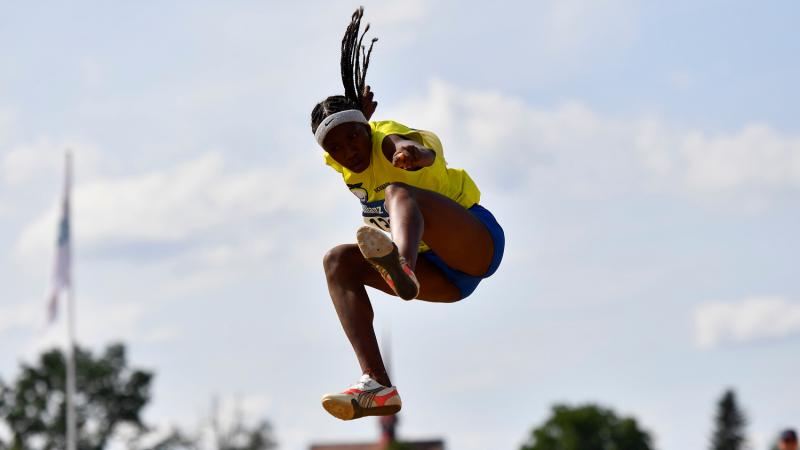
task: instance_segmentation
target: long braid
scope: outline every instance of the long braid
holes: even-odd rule
[[[373,38],[370,43],[369,49],[365,55],[364,48],[361,44],[360,46],[361,50],[361,54],[363,61],[363,68],[360,79],[357,83],[359,95],[363,97],[364,88],[366,85],[366,76],[370,58],[373,47],[378,38]],[[362,41],[364,36],[369,29],[369,25],[368,23],[361,37]]]
[[[363,94],[366,84],[366,76],[373,45],[379,39],[373,38],[367,52],[363,44],[363,39],[370,27],[368,23],[363,32],[359,35],[361,20],[363,16],[363,7],[359,7],[352,15],[351,21],[346,30],[341,45],[341,56],[340,63],[341,75],[345,96],[338,95],[329,97],[315,106],[310,119],[313,133],[325,117],[336,112],[352,109],[361,110],[361,105]]]
[[[377,39],[373,37],[368,53],[363,45],[363,40],[371,25],[367,24],[363,32],[359,37],[360,26],[363,15],[363,7],[359,7],[353,14],[349,25],[342,40],[341,67],[341,75],[346,97],[360,104],[362,98],[370,56],[373,46]]]
[[[363,12],[363,7],[359,7],[352,15],[351,22],[348,26],[343,37],[341,47],[341,56],[340,65],[342,82],[344,87],[346,97],[356,102],[359,100],[355,81],[358,71],[358,33]]]

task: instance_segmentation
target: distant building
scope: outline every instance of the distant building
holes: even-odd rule
[[[379,444],[334,444],[332,445],[312,445],[310,450],[384,450],[388,447],[384,447]],[[444,445],[443,441],[437,440],[435,441],[404,442],[403,445],[404,445],[403,449],[416,450],[444,450]]]
[[[414,441],[403,441],[397,442],[396,435],[396,430],[398,422],[397,415],[379,417],[379,422],[381,430],[381,434],[379,442],[375,443],[350,443],[328,444],[312,444],[309,450],[387,450],[393,442],[401,443],[404,450],[445,450],[445,445],[443,440]]]

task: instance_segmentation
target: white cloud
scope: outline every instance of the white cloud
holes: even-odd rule
[[[712,135],[694,129],[680,129],[653,117],[618,118],[605,116],[578,102],[566,102],[552,108],[541,108],[501,93],[464,90],[442,81],[433,80],[426,94],[410,99],[385,115],[415,127],[433,130],[442,138],[448,162],[457,167],[466,167],[483,182],[488,181],[498,186],[512,188],[527,184],[550,183],[566,194],[589,196],[654,189],[692,196],[697,194],[734,197],[753,196],[768,197],[778,190],[800,188],[800,136],[782,134],[765,124],[749,124],[732,133]]]
[[[43,176],[50,177],[63,172],[65,151],[70,150],[74,156],[75,166],[75,171],[83,176],[95,173],[100,159],[100,152],[94,145],[75,138],[54,138],[42,136],[29,143],[13,147],[6,152],[0,163],[0,175],[7,185],[15,186],[32,181]]]
[[[685,165],[685,182],[692,189],[715,191],[739,188],[763,188],[800,187],[800,136],[783,136],[765,124],[750,124],[737,133],[709,138],[699,133],[691,133],[685,137],[681,151]]]
[[[218,154],[210,153],[166,170],[159,170],[123,178],[93,180],[77,185],[73,197],[75,233],[84,249],[129,242],[184,242],[216,228],[241,226],[253,220],[280,219],[279,215],[301,214],[309,220],[322,214],[332,206],[329,198],[331,190],[316,188],[317,179],[303,176],[307,164],[274,168],[263,167],[233,171],[226,168],[223,158]],[[49,210],[25,229],[17,244],[17,254],[25,258],[47,253],[53,236],[58,207],[54,203]],[[211,261],[224,259],[228,249],[216,246],[203,252],[203,257]],[[250,252],[263,249],[265,244],[248,248]]]
[[[694,335],[696,345],[702,349],[710,349],[726,343],[741,343],[768,338],[777,338],[800,333],[800,302],[792,302],[780,296],[760,296],[748,298],[735,302],[722,302],[716,301],[704,303],[696,308],[694,312]]]
[[[73,197],[73,228],[77,266],[82,267],[103,260],[124,266],[119,282],[125,285],[138,278],[151,276],[158,280],[150,293],[155,298],[186,298],[248,279],[270,276],[277,265],[293,264],[317,268],[323,252],[335,242],[352,239],[347,227],[329,227],[347,218],[354,226],[361,222],[357,202],[344,188],[338,189],[336,176],[315,157],[274,167],[229,168],[220,154],[210,153],[171,167],[120,178],[95,178],[77,185]],[[51,267],[59,205],[55,201],[48,209],[25,227],[16,241],[13,256],[24,273],[40,274],[43,267]],[[337,211],[346,211],[346,215],[336,215]]]

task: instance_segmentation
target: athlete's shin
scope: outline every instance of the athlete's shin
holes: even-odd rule
[[[418,250],[424,229],[424,220],[415,195],[416,188],[400,183],[393,183],[385,188],[385,208],[390,217],[392,238],[396,245],[401,256],[408,262],[412,269],[416,268]]]

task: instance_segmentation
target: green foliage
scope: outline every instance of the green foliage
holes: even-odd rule
[[[533,430],[527,443],[523,445],[522,450],[652,450],[651,438],[647,432],[639,428],[635,418],[619,418],[613,411],[598,406],[589,404],[584,406],[572,407],[564,405],[554,405],[552,412],[552,416],[541,426]]]
[[[198,450],[195,440],[187,436],[180,430],[175,428],[166,436],[152,444],[147,446],[143,446],[138,443],[138,440],[145,436],[140,434],[129,444],[129,448],[144,450]]]
[[[76,415],[78,430],[78,447],[83,450],[102,450],[118,425],[127,423],[140,429],[144,427],[140,417],[141,410],[150,399],[150,387],[153,375],[149,372],[128,368],[124,344],[115,344],[107,347],[103,353],[95,358],[88,350],[77,348],[75,353],[76,383]],[[66,395],[65,356],[61,350],[55,349],[43,353],[35,365],[23,365],[21,373],[11,385],[0,381],[0,416],[11,431],[11,442],[0,444],[0,448],[19,449],[65,449]]]
[[[192,435],[177,428],[158,438],[159,432],[148,428],[142,421],[140,413],[150,399],[150,390],[153,373],[129,367],[124,344],[115,344],[107,347],[102,354],[95,356],[87,350],[78,348],[75,355],[76,373],[76,415],[78,430],[78,449],[83,450],[103,450],[119,425],[132,426],[134,433],[128,440],[127,448],[134,450],[199,450],[207,447],[212,440],[214,450],[270,450],[276,448],[272,427],[266,419],[256,422],[246,421],[239,410],[228,427],[219,427],[218,411],[214,408],[211,423],[200,427]],[[66,432],[66,359],[61,350],[55,349],[43,353],[34,365],[22,365],[21,372],[13,383],[7,384],[0,378],[0,422],[7,426],[11,434],[9,442],[0,441],[0,450],[63,450],[66,446],[65,438]]]
[[[743,413],[737,403],[734,391],[729,389],[724,393],[717,406],[717,412],[715,418],[715,429],[711,439],[711,450],[743,450],[746,445],[746,437],[745,433],[746,419]]]
[[[226,426],[220,425],[221,419],[215,400],[212,407],[210,420],[189,433],[177,427],[173,427],[171,431],[166,435],[153,442],[153,433],[149,434],[142,433],[134,437],[128,444],[128,448],[132,450],[203,450],[207,449],[220,450],[271,450],[277,447],[272,427],[268,421],[262,419],[256,422],[246,421],[240,409],[236,410],[231,423]],[[142,444],[145,440],[149,444]]]
[[[269,450],[275,448],[276,444],[272,437],[272,430],[271,426],[268,422],[263,420],[252,427],[246,426],[239,417],[229,430],[219,436],[218,445],[218,450]]]

